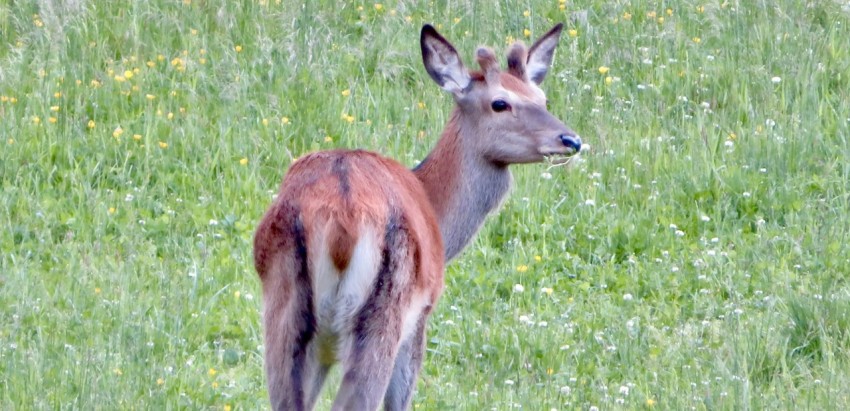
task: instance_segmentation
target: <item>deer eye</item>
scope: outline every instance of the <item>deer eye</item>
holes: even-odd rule
[[[509,104],[503,100],[499,99],[492,102],[491,105],[492,109],[496,112],[501,112],[506,110],[510,108]]]

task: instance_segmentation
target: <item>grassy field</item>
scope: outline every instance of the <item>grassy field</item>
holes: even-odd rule
[[[593,147],[569,167],[515,166],[516,187],[498,215],[491,217],[475,242],[448,268],[445,294],[430,321],[427,359],[414,401],[417,410],[594,409],[736,410],[749,409],[850,409],[850,2],[844,1],[626,1],[572,0],[383,2],[175,0],[2,0],[0,10],[0,409],[171,409],[254,410],[268,407],[262,365],[259,282],[251,260],[252,233],[292,159],[310,151],[335,147],[360,147],[379,151],[412,166],[429,152],[446,120],[453,101],[426,76],[417,45],[420,26],[431,21],[456,45],[468,63],[480,43],[502,49],[514,39],[532,40],[558,21],[567,24],[552,70],[544,83],[552,110]],[[337,380],[331,380],[320,407],[328,409]]]

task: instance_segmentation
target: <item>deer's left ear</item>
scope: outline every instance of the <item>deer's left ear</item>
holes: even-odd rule
[[[553,59],[554,51],[557,46],[559,41],[559,37],[563,27],[563,23],[559,23],[548,32],[536,41],[529,50],[526,67],[527,76],[532,81],[539,84],[543,81],[551,65]]]
[[[471,78],[467,70],[464,66],[455,48],[430,25],[425,25],[421,32],[420,42],[424,66],[433,80],[445,90],[460,98],[469,86],[471,82]]]

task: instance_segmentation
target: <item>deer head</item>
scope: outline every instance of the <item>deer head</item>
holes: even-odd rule
[[[494,53],[488,48],[479,48],[475,56],[482,70],[469,72],[463,64],[455,48],[430,25],[423,26],[420,40],[424,64],[428,73],[434,81],[453,96],[460,114],[458,121],[463,145],[483,159],[498,165],[539,162],[550,156],[568,156],[578,153],[581,148],[581,138],[547,110],[547,99],[539,85],[545,77],[552,62],[554,52],[563,26],[559,23],[534,43],[530,49],[519,42],[513,44],[508,51],[506,71],[501,70]]]

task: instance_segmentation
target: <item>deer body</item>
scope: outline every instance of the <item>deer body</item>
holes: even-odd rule
[[[571,155],[580,149],[580,139],[546,110],[544,93],[537,87],[548,69],[560,30],[560,24],[536,42],[529,51],[517,43],[508,54],[508,72],[500,72],[492,51],[480,48],[477,55],[482,72],[467,72],[453,46],[428,25],[422,29],[421,46],[426,69],[435,81],[454,96],[457,105],[434,151],[412,172],[393,160],[362,150],[335,150],[310,154],[292,164],[276,198],[257,229],[254,245],[255,267],[261,279],[263,291],[266,371],[272,407],[277,410],[312,410],[329,368],[339,361],[344,369],[341,386],[333,405],[334,410],[376,410],[382,402],[386,410],[403,410],[409,407],[423,357],[426,320],[442,292],[444,264],[459,253],[479,229],[487,214],[499,205],[512,184],[508,164],[537,162],[549,155]]]

